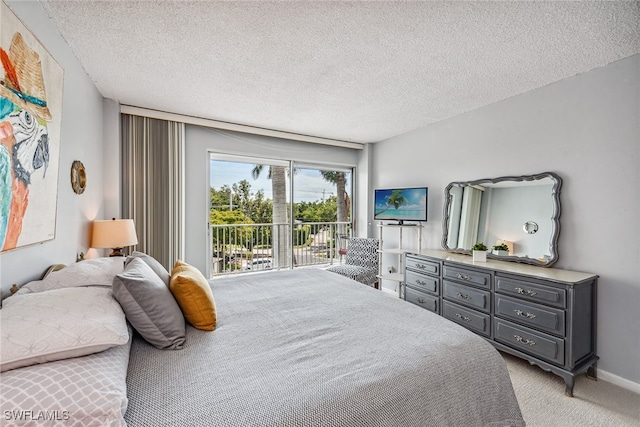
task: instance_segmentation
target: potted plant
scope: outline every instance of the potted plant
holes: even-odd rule
[[[507,245],[503,243],[499,244],[492,247],[492,250],[493,254],[503,256],[508,256],[509,254],[509,249]]]
[[[480,242],[475,244],[472,248],[473,260],[475,262],[486,262],[486,254],[488,249],[486,245],[484,243]]]

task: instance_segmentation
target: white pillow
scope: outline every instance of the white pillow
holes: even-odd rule
[[[21,367],[95,353],[117,345],[126,344],[129,338],[125,315],[121,307],[113,297],[111,289],[99,288],[66,288],[15,296],[5,299],[0,315],[0,372]]]
[[[21,287],[17,294],[33,293],[56,289],[72,287],[100,286],[111,287],[115,275],[121,273],[124,269],[125,257],[104,257],[100,258],[89,259],[71,264],[63,269],[52,272],[46,277],[41,280],[32,281]]]

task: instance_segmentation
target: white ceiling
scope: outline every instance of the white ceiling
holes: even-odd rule
[[[590,70],[640,52],[640,1],[568,2],[398,2],[302,1],[290,2],[244,1],[95,1],[41,0],[41,3],[103,96],[127,105],[259,127],[354,142],[376,142]]]

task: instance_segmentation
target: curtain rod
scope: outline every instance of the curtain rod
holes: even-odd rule
[[[172,113],[127,105],[120,105],[120,112],[122,113],[146,117],[163,120],[167,120],[206,127],[246,133],[278,138],[320,144],[353,149],[363,149],[365,144],[318,137],[298,134],[244,125]]]

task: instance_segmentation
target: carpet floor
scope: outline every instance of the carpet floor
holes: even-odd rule
[[[567,397],[564,392],[565,388],[564,380],[558,376],[531,365],[526,361],[501,352],[506,361],[514,389],[525,420],[528,427],[640,427],[640,395],[607,382],[590,380],[584,374],[576,378],[573,398]]]

